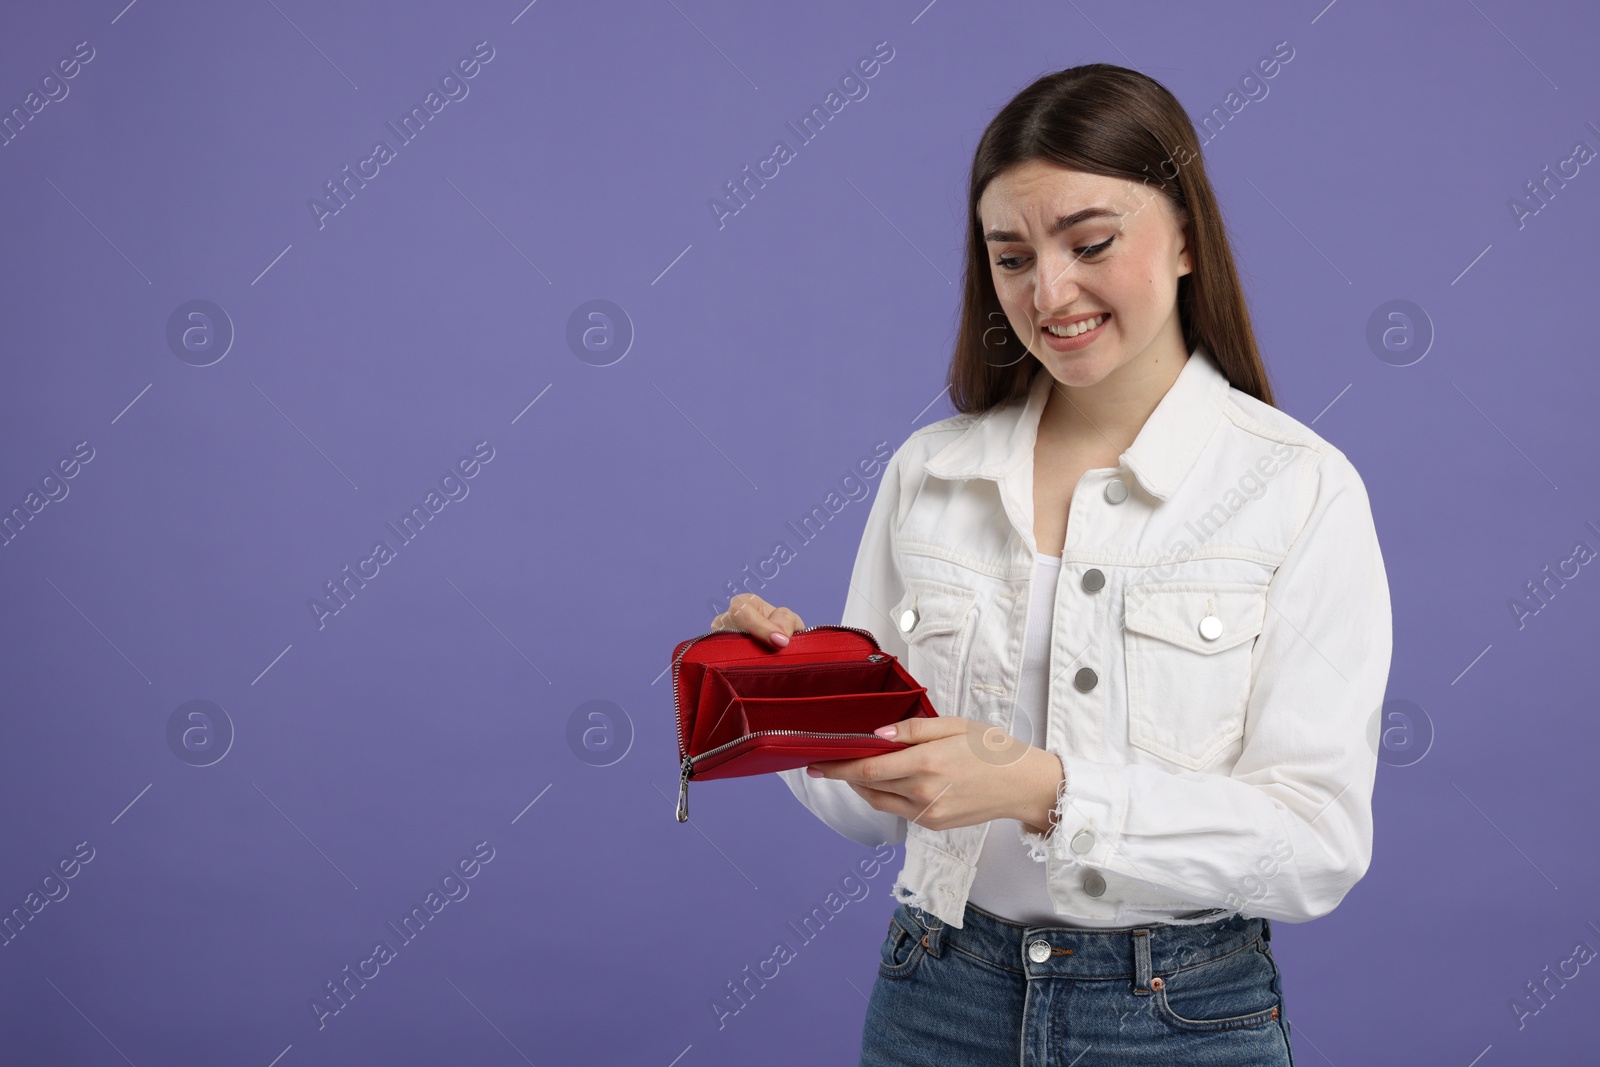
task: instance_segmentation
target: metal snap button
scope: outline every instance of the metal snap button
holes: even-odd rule
[[[1223,633],[1223,627],[1220,619],[1213,615],[1207,615],[1200,621],[1198,629],[1201,636],[1208,641],[1216,640]]]
[[[1105,892],[1106,884],[1102,876],[1097,872],[1091,872],[1083,879],[1083,887],[1086,894],[1091,897],[1099,897]]]
[[[1074,677],[1074,684],[1077,689],[1083,692],[1087,692],[1093,689],[1097,683],[1098,679],[1096,672],[1090,668],[1085,667],[1078,670]]]
[[[1049,959],[1052,951],[1049,942],[1041,939],[1032,941],[1028,947],[1028,956],[1034,963],[1042,963]]]
[[[1094,847],[1095,837],[1089,830],[1085,829],[1080,831],[1071,839],[1070,846],[1072,853],[1081,855],[1087,853]]]
[[[1082,575],[1082,588],[1088,592],[1097,592],[1105,586],[1105,577],[1102,571],[1093,567]]]
[[[1104,493],[1106,500],[1113,504],[1121,503],[1128,495],[1127,486],[1121,480],[1113,479],[1107,483]]]
[[[919,614],[915,607],[907,607],[900,615],[897,621],[899,627],[902,632],[909,633],[916,625],[919,620]]]

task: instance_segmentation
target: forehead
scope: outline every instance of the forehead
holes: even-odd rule
[[[989,182],[979,200],[978,215],[982,227],[1020,231],[1037,230],[1041,232],[1057,219],[1086,208],[1104,207],[1125,216],[1134,214],[1160,194],[1144,188],[1142,183],[1121,178],[1073,170],[1040,160],[1032,160],[1002,172]]]

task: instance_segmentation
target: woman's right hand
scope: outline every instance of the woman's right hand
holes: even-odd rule
[[[730,630],[746,632],[765,640],[780,648],[789,644],[789,635],[805,626],[800,617],[788,608],[774,606],[754,594],[743,593],[732,596],[728,610],[713,619],[711,630]]]

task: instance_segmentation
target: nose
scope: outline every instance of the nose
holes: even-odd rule
[[[1035,306],[1042,316],[1048,316],[1071,306],[1078,299],[1080,288],[1077,279],[1078,265],[1075,257],[1068,255],[1041,257],[1035,283]]]

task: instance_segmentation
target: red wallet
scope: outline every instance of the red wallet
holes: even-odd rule
[[[874,729],[912,717],[938,717],[925,692],[894,655],[884,652],[870,630],[823,623],[796,631],[782,650],[744,631],[713,631],[678,643],[672,659],[673,690],[680,759],[680,788],[676,812],[678,822],[686,821],[688,780],[737,777],[797,768],[814,761],[868,757],[907,747],[905,743],[875,736]]]

